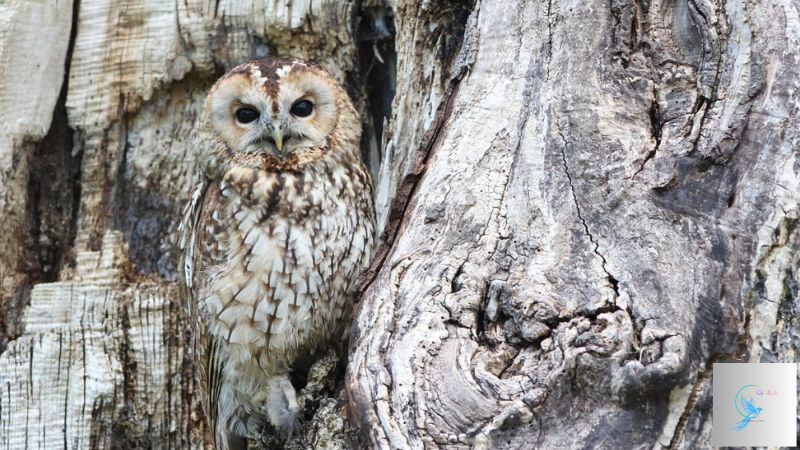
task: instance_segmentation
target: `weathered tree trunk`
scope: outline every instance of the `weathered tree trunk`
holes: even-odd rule
[[[343,384],[330,358],[317,365],[301,397],[308,400],[308,421],[289,448],[501,448],[710,446],[712,362],[723,360],[794,362],[800,341],[800,228],[800,161],[795,147],[800,144],[800,7],[795,3],[736,0],[486,1],[427,1],[99,0],[35,2],[15,0],[0,3],[0,330],[0,448],[187,448],[199,446],[190,357],[182,351],[187,332],[174,283],[174,235],[181,208],[197,175],[189,137],[208,87],[225,69],[250,58],[284,53],[317,60],[347,86],[365,120],[364,155],[374,175],[384,243],[363,282]]]

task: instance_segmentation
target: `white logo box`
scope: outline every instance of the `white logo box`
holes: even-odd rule
[[[783,446],[794,447],[797,443],[796,417],[797,413],[797,365],[792,363],[714,363],[713,368],[713,413],[712,434],[714,446]]]

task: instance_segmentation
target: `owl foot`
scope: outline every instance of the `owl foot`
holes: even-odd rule
[[[301,408],[297,400],[295,388],[293,386],[287,375],[282,375],[271,378],[267,383],[268,389],[267,401],[264,407],[266,415],[271,425],[282,435],[288,439],[299,429]]]

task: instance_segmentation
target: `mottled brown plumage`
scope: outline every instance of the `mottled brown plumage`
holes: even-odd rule
[[[298,407],[288,373],[341,339],[349,318],[355,281],[371,255],[375,219],[370,175],[359,158],[360,120],[346,93],[321,67],[294,59],[270,59],[241,65],[224,75],[210,91],[194,141],[204,176],[187,206],[181,226],[180,255],[183,288],[195,326],[193,353],[200,368],[199,380],[207,421],[217,448],[234,448],[268,422],[281,431],[290,433],[297,419]],[[308,109],[301,101],[311,102],[313,111],[304,117]]]

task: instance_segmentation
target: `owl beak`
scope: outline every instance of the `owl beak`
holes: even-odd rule
[[[272,132],[272,137],[274,141],[276,147],[279,152],[282,152],[283,144],[283,131],[279,128],[275,128]]]

